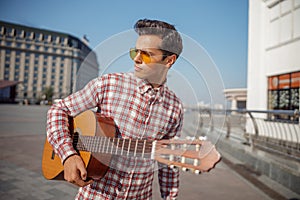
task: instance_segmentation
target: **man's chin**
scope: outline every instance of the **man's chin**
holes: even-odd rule
[[[138,78],[143,79],[145,79],[145,75],[144,77],[143,74],[137,71],[134,71],[134,75]]]

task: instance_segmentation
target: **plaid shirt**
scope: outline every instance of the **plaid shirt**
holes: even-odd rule
[[[68,116],[75,116],[88,109],[97,107],[99,111],[106,116],[113,118],[120,131],[118,137],[129,138],[155,140],[172,138],[181,131],[183,118],[183,111],[182,104],[173,92],[172,93],[164,83],[156,92],[147,81],[137,78],[131,73],[120,73],[116,74],[108,74],[90,81],[83,89],[67,97],[58,103],[52,106],[48,112],[47,125],[47,138],[63,162],[67,157],[76,153],[72,145],[72,140],[69,136],[68,123]],[[87,186],[80,188],[76,198],[81,199],[151,199],[153,176],[155,168],[155,163],[153,160],[138,158],[125,158],[120,156],[112,158],[109,169],[104,177]],[[161,195],[164,199],[174,199],[178,196],[179,178],[179,173],[177,169],[173,169],[158,163],[158,173]]]

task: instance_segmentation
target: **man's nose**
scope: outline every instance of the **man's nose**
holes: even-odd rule
[[[141,53],[142,52],[138,51],[134,59],[134,62],[137,63],[142,63]]]

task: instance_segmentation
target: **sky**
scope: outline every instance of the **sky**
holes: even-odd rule
[[[219,87],[228,88],[246,88],[247,78],[248,11],[248,0],[175,0],[169,1],[153,0],[149,1],[123,0],[51,0],[46,1],[34,0],[0,0],[0,20],[38,28],[56,31],[70,34],[81,39],[85,34],[89,40],[89,46],[93,49],[113,38],[115,39],[117,34],[126,36],[125,32],[132,29],[135,22],[139,19],[145,18],[162,20],[174,24],[177,30],[184,35],[184,44],[189,44],[184,47],[184,57],[178,62],[174,68],[172,77],[176,78],[180,77],[197,92],[194,96],[200,96],[197,100],[203,97],[204,101],[211,101],[209,98],[205,100],[203,91],[211,96],[214,88],[207,86],[215,82],[219,82]],[[197,52],[203,54],[204,59],[210,59],[210,63],[215,69],[211,71],[201,71],[199,67],[194,63],[204,64],[197,60],[203,57],[197,56]],[[193,69],[201,73],[193,78]],[[111,64],[122,65],[117,60]],[[112,51],[117,48],[118,44],[114,43],[116,47],[111,47]],[[196,81],[198,78],[202,79],[201,84]],[[204,77],[211,75],[210,81]],[[130,60],[127,54],[125,59]],[[123,68],[115,68],[116,71]],[[134,43],[129,47],[134,47]],[[187,65],[193,65],[191,68]],[[196,59],[193,57],[200,57]],[[181,88],[180,91],[185,90]]]

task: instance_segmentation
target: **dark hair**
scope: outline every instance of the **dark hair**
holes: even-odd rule
[[[134,26],[135,31],[140,35],[155,35],[159,36],[162,40],[162,45],[161,43],[160,49],[162,50],[168,55],[176,54],[177,59],[180,54],[181,54],[183,47],[182,43],[182,39],[180,35],[175,28],[174,25],[161,21],[157,20],[142,19],[138,20]]]

